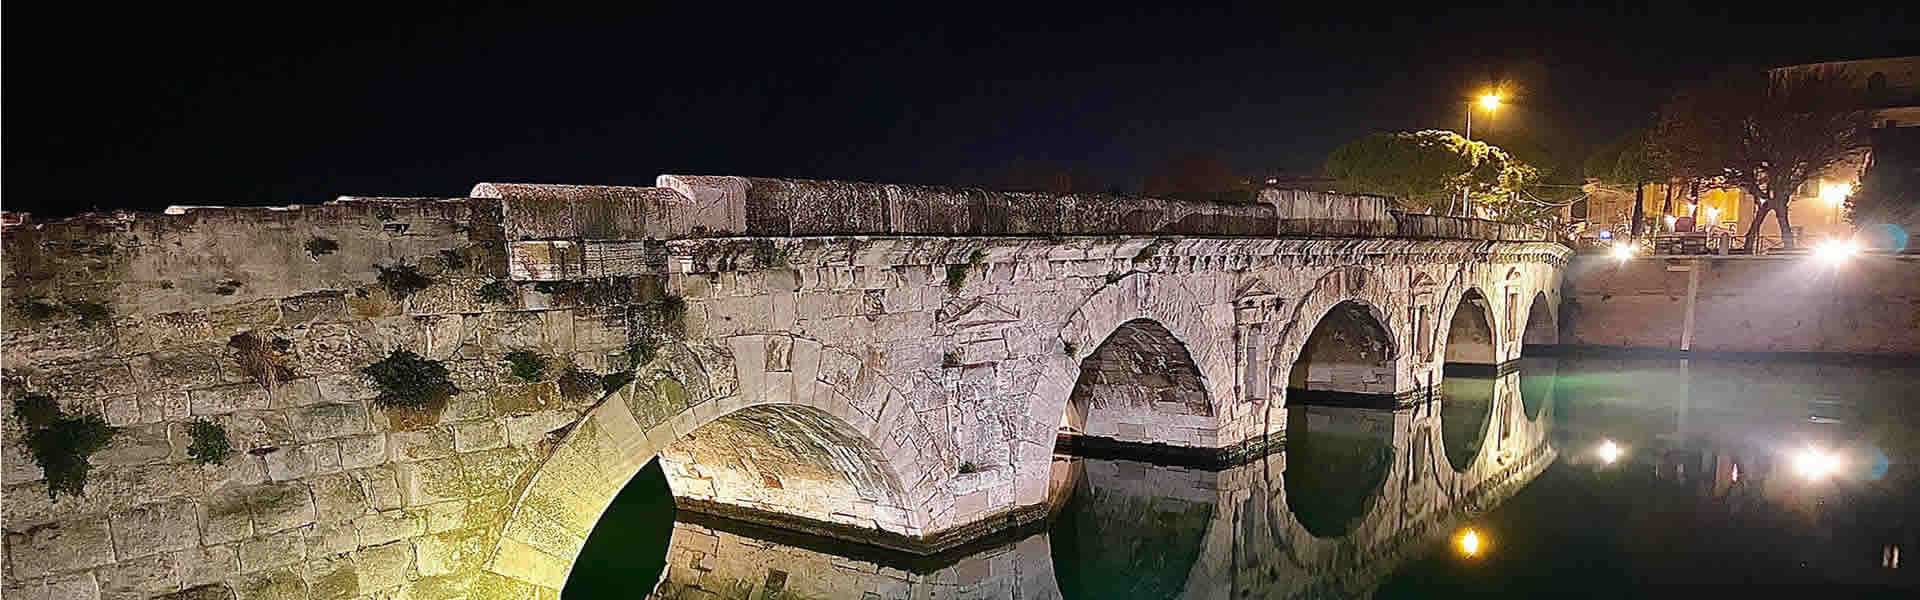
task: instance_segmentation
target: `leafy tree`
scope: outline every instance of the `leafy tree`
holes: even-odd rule
[[[1733,76],[1678,93],[1662,107],[1650,140],[1652,153],[1670,162],[1671,168],[1698,175],[1713,186],[1739,188],[1755,200],[1758,209],[1745,237],[1745,246],[1750,250],[1768,213],[1775,215],[1786,248],[1794,245],[1788,206],[1796,190],[1809,180],[1848,158],[1862,147],[1873,117],[1864,92],[1849,75],[1837,69],[1819,68]]]
[[[1515,159],[1504,150],[1482,142],[1472,142],[1450,131],[1428,130],[1416,132],[1378,133],[1345,144],[1330,155],[1325,166],[1326,175],[1340,181],[1344,189],[1390,196],[1406,211],[1457,213],[1461,196],[1483,205],[1505,220],[1520,212],[1514,198],[1520,190],[1540,178],[1539,170]]]
[[[1610,185],[1629,186],[1633,189],[1634,197],[1630,219],[1630,238],[1640,238],[1645,220],[1644,211],[1644,186],[1656,177],[1656,169],[1649,142],[1649,130],[1641,129],[1631,131],[1602,147],[1584,161],[1583,170],[1588,177]]]

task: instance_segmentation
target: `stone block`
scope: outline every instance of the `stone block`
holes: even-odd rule
[[[468,511],[468,501],[451,501],[447,502],[425,505],[415,509],[425,518],[428,533],[442,533],[463,527],[465,517]]]
[[[205,503],[205,524],[204,534],[206,544],[216,544],[239,540],[254,535],[248,497],[250,490],[245,487],[234,486],[217,489],[208,498]]]
[[[407,507],[462,498],[467,495],[467,481],[457,458],[440,459],[394,465],[393,469],[398,481],[401,499]]]
[[[375,466],[386,461],[387,451],[386,434],[380,433],[368,434],[339,438],[340,467],[344,469],[355,469]]]
[[[305,481],[313,497],[315,519],[320,522],[343,522],[359,517],[368,511],[369,499],[359,479],[352,475],[343,473],[316,476]]]
[[[478,566],[487,551],[482,536],[470,533],[456,533],[425,536],[414,540],[417,572],[423,577],[428,577],[453,574]]]
[[[454,450],[463,453],[496,448],[506,445],[506,439],[499,425],[491,421],[473,421],[475,422],[456,423],[453,427],[453,438]]]
[[[510,492],[513,487],[534,464],[534,457],[532,453],[519,448],[509,447],[460,455],[459,460],[469,484],[468,495],[478,495]]]
[[[4,589],[4,596],[9,600],[98,600],[101,596],[101,590],[95,575],[90,572],[81,572],[44,579],[15,586],[10,585]]]
[[[360,482],[368,497],[372,507],[377,510],[383,510],[400,507],[404,502],[404,495],[396,474],[396,467],[377,467],[352,473]]]
[[[545,439],[549,433],[574,423],[577,417],[573,412],[561,410],[548,410],[525,415],[508,417],[505,421],[507,443],[517,446],[531,446]]]
[[[422,535],[426,532],[426,521],[421,515],[402,510],[389,510],[372,513],[354,520],[353,524],[355,531],[357,545],[362,548]]]
[[[389,459],[397,463],[448,457],[454,453],[452,428],[444,425],[438,425],[415,430],[393,432],[388,435]]]
[[[351,522],[328,523],[323,521],[315,525],[306,538],[308,556],[318,558],[339,555],[358,549],[357,535]]]
[[[306,559],[306,545],[305,538],[308,532],[302,529],[296,529],[275,534],[271,534],[245,540],[240,543],[238,555],[241,573],[251,573],[301,562]]]
[[[361,585],[366,591],[382,590],[406,583],[407,573],[413,564],[413,545],[403,540],[384,545],[360,550],[355,555],[355,560],[359,567]]]
[[[320,558],[309,561],[305,569],[309,596],[315,600],[341,600],[357,597],[360,592],[358,573],[356,565],[348,556],[330,558]]]
[[[50,574],[105,565],[115,561],[115,556],[108,519],[102,516],[63,521],[31,528],[18,533],[9,532],[6,536],[9,556],[12,562],[11,574],[17,580],[32,579]]]
[[[250,489],[248,493],[248,500],[256,534],[274,533],[308,525],[316,521],[316,510],[308,485],[303,482],[263,484]]]
[[[120,427],[109,441],[108,445],[90,457],[89,461],[96,465],[141,465],[165,460],[172,451],[166,424],[151,424]]]
[[[200,543],[199,507],[186,499],[145,505],[129,510],[115,513],[110,516],[112,537],[117,556],[121,561],[196,546]]]
[[[265,389],[254,383],[235,384],[189,391],[189,412],[195,416],[204,416],[226,414],[242,410],[254,410],[269,408],[268,394]]]
[[[306,446],[284,447],[265,455],[264,458],[269,479],[276,481],[289,481],[306,477],[314,473],[316,462],[315,458],[316,445],[304,445]],[[337,463],[337,453],[332,462]],[[321,447],[318,451],[328,450]]]
[[[146,421],[141,410],[137,395],[131,394],[127,394],[107,398],[103,401],[104,407],[103,417],[109,426],[122,427]]]
[[[307,587],[298,567],[293,567],[253,573],[237,578],[234,590],[236,600],[305,600],[307,596]]]
[[[155,554],[147,557],[130,560],[124,559],[112,568],[99,570],[97,578],[101,594],[104,598],[118,598],[143,599],[151,596],[179,591],[181,586],[175,554]]]
[[[143,421],[173,421],[186,419],[190,414],[189,392],[173,390],[154,390],[137,395]]]
[[[360,434],[368,431],[368,418],[363,407],[357,403],[326,403],[289,410],[289,425],[299,440],[308,441]]]
[[[350,318],[345,300],[345,292],[337,290],[326,290],[282,298],[280,302],[281,318],[283,323],[290,326],[309,323],[342,321]]]

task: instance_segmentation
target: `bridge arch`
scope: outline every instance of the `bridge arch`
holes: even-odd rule
[[[1353,394],[1395,395],[1411,383],[1403,378],[1406,360],[1401,351],[1400,332],[1392,317],[1400,312],[1393,294],[1374,272],[1361,267],[1345,267],[1322,275],[1296,305],[1290,319],[1276,343],[1269,380],[1276,389],[1269,396],[1283,399],[1282,405],[1293,403],[1292,391],[1324,391]]]
[[[523,483],[505,513],[498,540],[485,555],[484,572],[548,590],[560,590],[597,520],[627,482],[655,457],[665,454],[662,466],[680,465],[682,472],[669,477],[678,495],[698,482],[684,466],[702,464],[701,458],[736,459],[742,448],[726,448],[729,443],[773,453],[785,463],[769,470],[736,465],[702,472],[741,488],[707,495],[708,501],[735,506],[759,501],[777,509],[763,515],[796,514],[829,535],[851,535],[883,544],[924,534],[930,521],[923,494],[910,494],[906,482],[919,482],[926,468],[917,449],[886,443],[889,433],[915,426],[865,412],[846,400],[855,383],[794,366],[790,352],[821,352],[819,342],[790,336],[744,335],[724,339],[725,344],[671,344],[629,384],[607,394],[573,425]],[[791,480],[813,495],[780,492]]]
[[[1136,442],[1205,442],[1191,438],[1196,432],[1214,430],[1216,412],[1206,388],[1206,381],[1185,344],[1165,327],[1150,319],[1135,319],[1118,325],[1081,363],[1080,372],[1060,425],[1063,433]]]
[[[1559,331],[1558,324],[1553,305],[1545,291],[1537,291],[1528,308],[1526,324],[1522,338],[1523,347],[1531,345],[1549,345],[1558,343]]]
[[[1499,364],[1500,347],[1497,322],[1492,299],[1488,298],[1478,287],[1468,287],[1450,309],[1449,325],[1442,340],[1444,347],[1443,358],[1446,366],[1465,365],[1490,366]]]

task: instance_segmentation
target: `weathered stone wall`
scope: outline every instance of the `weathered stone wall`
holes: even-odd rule
[[[1582,257],[1570,268],[1562,343],[1650,349],[1743,352],[1810,352],[1920,355],[1920,259],[1863,254],[1833,266],[1813,257],[1638,258],[1624,261],[1600,257]]]
[[[600,512],[644,462],[710,423],[754,406],[801,405],[824,427],[784,431],[838,436],[814,450],[861,439],[872,446],[846,455],[791,451],[787,465],[819,486],[802,495],[730,488],[711,503],[826,522],[825,534],[873,537],[911,549],[942,548],[1044,514],[1052,444],[1084,360],[1123,324],[1146,319],[1184,346],[1207,398],[1206,423],[1148,421],[1170,444],[1218,449],[1284,432],[1285,376],[1313,324],[1335,303],[1356,299],[1375,307],[1399,349],[1413,344],[1413,308],[1450,306],[1466,288],[1555,292],[1565,249],[1556,245],[1467,240],[1376,240],[1185,237],[931,237],[688,238],[766,217],[708,184],[761,185],[744,179],[662,179],[674,190],[484,186],[462,199],[359,199],[288,209],[188,209],[166,216],[106,216],[6,230],[5,393],[10,400],[28,391],[55,395],[70,412],[100,414],[121,432],[93,460],[86,496],[48,500],[40,471],[21,450],[22,424],[7,418],[4,493],[7,595],[339,598],[380,595],[531,597],[556,591]],[[398,349],[444,361],[461,392],[433,411],[392,413],[371,404],[377,392],[358,370]],[[629,342],[665,331],[671,343],[612,394],[563,395],[552,379],[567,366],[604,373],[627,369]],[[225,426],[238,453],[219,465],[199,466],[186,458],[187,424],[200,418]],[[1391,357],[1399,392],[1437,380],[1438,363],[1407,351]],[[548,380],[530,384],[510,375],[502,357],[517,349],[552,357]],[[1150,221],[1095,211],[1110,223],[1180,223],[1205,210],[1167,205]],[[431,283],[409,295],[380,278],[399,264]],[[785,190],[753,196],[811,216],[791,195],[814,188],[788,181]],[[658,301],[667,293],[685,300],[684,319],[669,319]],[[1519,356],[1518,333],[1496,327],[1504,358]],[[871,501],[871,508],[837,512],[832,505],[849,496]],[[261,359],[288,370],[259,378]]]

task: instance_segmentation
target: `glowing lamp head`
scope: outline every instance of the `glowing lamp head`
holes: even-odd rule
[[[1615,442],[1609,439],[1603,441],[1596,451],[1597,455],[1604,464],[1611,464],[1616,462],[1622,454],[1622,448]]]
[[[1852,192],[1852,185],[1845,183],[1839,183],[1837,184],[1823,184],[1820,188],[1819,194],[1821,199],[1832,205],[1836,206],[1842,203]]]
[[[1469,528],[1457,539],[1457,546],[1460,552],[1465,556],[1472,557],[1478,555],[1482,548],[1482,540],[1480,534],[1473,529]]]
[[[1498,92],[1481,95],[1478,99],[1478,104],[1485,110],[1491,111],[1496,109],[1502,104],[1502,98]]]
[[[1633,248],[1627,244],[1616,244],[1612,247],[1611,254],[1615,259],[1624,261],[1632,258],[1635,253]]]
[[[1834,453],[1809,447],[1800,451],[1794,458],[1794,468],[1805,478],[1815,480],[1827,477],[1838,471],[1841,465],[1840,457]]]

